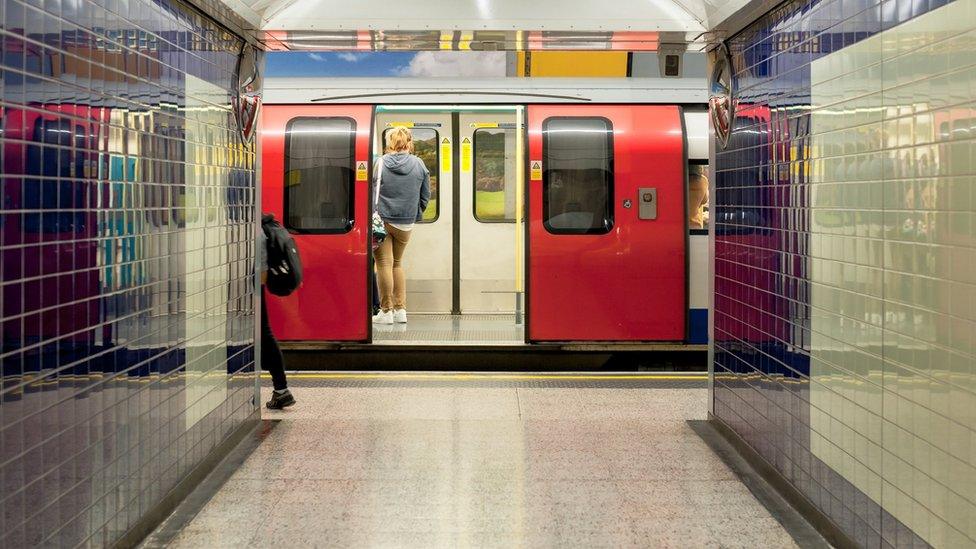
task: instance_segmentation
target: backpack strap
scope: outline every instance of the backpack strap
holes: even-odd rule
[[[380,189],[382,181],[383,161],[386,155],[382,155],[379,159],[377,163],[377,167],[375,177],[376,182],[376,186],[374,194],[374,199],[373,204],[374,210],[378,205],[380,194]]]
[[[262,216],[261,229],[266,239],[266,240],[270,240],[271,236],[274,226],[277,222],[272,214],[265,214]]]

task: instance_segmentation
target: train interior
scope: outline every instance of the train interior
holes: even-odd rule
[[[408,324],[372,325],[372,343],[383,345],[520,345],[525,342],[524,317],[523,225],[524,163],[524,107],[503,105],[466,105],[438,106],[380,105],[375,110],[372,147],[374,163],[379,157],[390,129],[400,126],[410,128],[415,154],[422,159],[430,174],[431,199],[419,222],[413,228],[403,262],[406,275]]]

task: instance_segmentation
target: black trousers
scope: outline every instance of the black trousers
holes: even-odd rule
[[[380,298],[376,273],[374,272],[371,277],[372,279],[372,310],[373,314],[377,313],[380,308]]]
[[[262,367],[270,373],[273,381],[274,390],[283,390],[287,388],[287,383],[283,363],[283,357],[275,337],[271,329],[268,317],[264,289],[262,285],[261,292],[261,355]]]

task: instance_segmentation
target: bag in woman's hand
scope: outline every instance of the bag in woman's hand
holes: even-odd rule
[[[376,186],[373,204],[373,209],[371,229],[371,237],[372,250],[376,250],[385,239],[387,235],[384,223],[377,210],[378,206],[382,176],[383,162],[383,157],[380,157],[376,178]]]
[[[387,235],[384,223],[378,213],[374,211],[372,218],[372,225],[371,229],[372,239],[372,250],[376,250],[385,239]]]

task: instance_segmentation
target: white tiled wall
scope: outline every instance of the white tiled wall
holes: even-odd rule
[[[124,543],[138,523],[227,437],[254,419],[259,406],[256,400],[254,286],[255,145],[242,143],[231,107],[237,84],[235,69],[244,40],[182,0],[70,1],[6,0],[0,3],[0,408],[0,547],[109,547]],[[197,6],[221,3],[199,0]]]
[[[976,0],[958,0],[813,62],[811,69],[811,303],[812,307],[811,402],[812,451],[927,542],[938,547],[976,546],[976,235]]]

